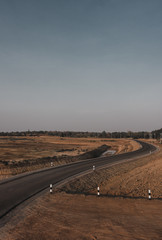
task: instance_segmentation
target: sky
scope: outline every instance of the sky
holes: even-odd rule
[[[162,0],[48,0],[0,0],[0,131],[52,130],[71,131],[149,131],[162,128],[162,8]]]

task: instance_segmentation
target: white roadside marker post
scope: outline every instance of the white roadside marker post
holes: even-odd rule
[[[53,191],[52,188],[52,184],[50,184],[50,193],[51,195]]]
[[[95,165],[93,165],[93,171],[95,171]]]
[[[51,167],[53,167],[53,162],[51,162]]]
[[[97,187],[97,196],[100,196],[100,189],[101,188]]]
[[[151,199],[151,190],[149,188],[148,193],[148,197],[150,201]]]

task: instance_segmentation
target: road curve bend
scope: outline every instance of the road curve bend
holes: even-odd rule
[[[57,167],[55,167],[41,171],[37,171],[30,174],[26,174],[9,179],[5,181],[0,181],[0,220],[8,213],[13,209],[28,199],[39,193],[49,187],[50,184],[57,184],[72,177],[80,174],[80,175],[87,171],[92,171],[92,166],[95,165],[97,169],[111,166],[114,164],[116,164],[149,154],[157,150],[158,149],[154,146],[145,142],[137,141],[141,144],[141,148],[135,151],[127,153],[106,157],[101,157],[93,159],[84,160],[79,162],[74,163]]]

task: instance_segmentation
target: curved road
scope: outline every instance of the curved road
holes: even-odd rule
[[[4,216],[14,208],[26,200],[39,193],[45,189],[48,188],[50,184],[57,184],[71,177],[82,173],[88,171],[92,171],[92,166],[95,165],[97,169],[104,167],[108,167],[114,164],[120,163],[129,160],[136,157],[140,157],[156,150],[156,147],[150,144],[138,141],[143,147],[138,150],[131,152],[107,157],[103,157],[92,159],[82,161],[70,164],[52,168],[41,171],[38,171],[31,174],[27,174],[3,181],[0,182],[0,219]]]

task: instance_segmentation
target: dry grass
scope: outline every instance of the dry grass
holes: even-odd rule
[[[157,201],[121,199],[103,198],[98,198],[93,196],[75,195],[60,193],[52,195],[47,194],[47,195],[39,199],[24,209],[20,211],[18,215],[13,218],[11,223],[1,229],[0,238],[2,240],[66,240],[93,240],[97,239],[108,240],[124,239],[129,240],[135,239],[148,240],[159,240],[162,234],[161,225],[162,218],[159,210],[162,205],[161,202]],[[20,221],[20,212],[22,217]]]
[[[138,148],[138,144],[133,141],[125,139],[119,139],[113,140],[115,139],[85,138],[70,138],[64,137],[64,138],[53,136],[43,136],[35,137],[0,137],[0,160],[13,161],[19,161],[27,159],[34,159],[43,157],[47,157],[67,155],[74,156],[96,148],[104,144],[110,145],[113,149],[120,153],[124,151],[131,151]]]
[[[146,157],[141,158],[135,161],[129,162],[114,166],[104,170],[97,171],[94,173],[73,181],[65,185],[62,189],[67,192],[71,192],[75,193],[82,192],[92,194],[96,194],[96,190],[97,186],[101,186],[100,187],[101,194],[108,195],[119,196],[142,197],[148,197],[148,189],[151,189],[152,193],[152,197],[157,198],[162,198],[162,181],[161,183],[162,175],[162,146],[159,144],[160,151],[156,152],[156,153]]]
[[[62,156],[77,156],[88,151],[90,151],[104,144],[110,146],[112,150],[115,150],[117,154],[119,153],[136,150],[140,146],[135,142],[131,140],[125,139],[115,139],[83,138],[66,138],[68,137],[63,138],[54,136],[44,136],[34,137],[0,137],[0,161],[15,162],[20,162],[28,159],[29,164],[22,166],[18,166],[15,168],[6,167],[4,164],[0,163],[0,180],[20,173],[27,172],[51,166],[49,161],[42,163],[38,161],[35,165],[30,165],[31,160],[46,157],[51,157],[55,156],[60,158],[54,162],[54,167],[61,164],[65,164],[76,159],[71,160],[70,158],[65,158]]]
[[[162,205],[161,200],[129,199],[106,197],[101,197],[79,194],[66,194],[63,190],[83,193],[84,192],[96,195],[96,186],[100,184],[101,194],[105,194],[135,196],[147,196],[148,186],[152,191],[153,197],[161,197],[161,189],[162,151],[162,146],[159,144],[160,151],[152,155],[127,163],[122,164],[85,176],[68,184],[64,188],[56,190],[52,196],[48,193],[33,202],[28,206],[23,209],[18,209],[17,213],[7,225],[1,229],[0,240],[54,240],[71,240],[75,239],[80,240],[93,240],[97,239],[108,240],[124,239],[129,240],[135,239],[144,240],[157,240],[161,239],[162,233],[161,227],[162,217],[161,213]]]

